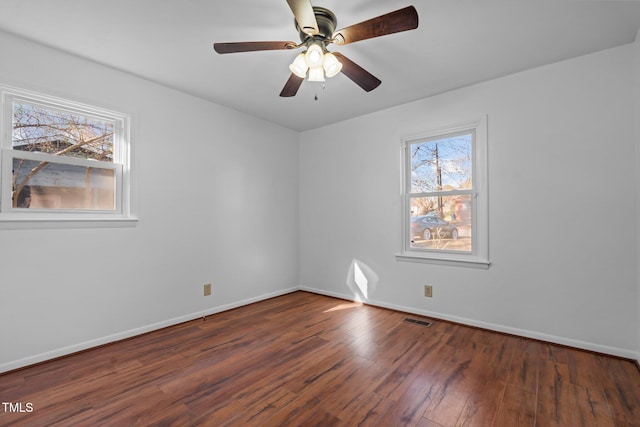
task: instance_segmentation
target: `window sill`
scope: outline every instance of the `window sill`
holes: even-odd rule
[[[30,218],[20,217],[0,217],[0,230],[23,229],[60,229],[83,228],[123,228],[136,227],[139,218],[131,217],[112,217],[108,218],[90,217],[53,217],[49,216],[45,217],[34,217]]]
[[[406,262],[425,263],[438,265],[466,267],[471,268],[488,269],[491,263],[488,259],[486,259],[474,256],[458,255],[448,255],[438,256],[439,254],[407,253],[403,253],[401,254],[396,254],[395,257],[397,261]]]

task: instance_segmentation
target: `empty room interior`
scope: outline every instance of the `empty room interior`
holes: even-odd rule
[[[590,0],[481,1],[243,0],[225,3],[199,0],[1,0],[0,15],[0,425],[191,425],[640,426],[640,1]]]

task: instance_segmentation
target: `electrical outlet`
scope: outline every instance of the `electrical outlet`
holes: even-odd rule
[[[432,297],[433,295],[433,290],[431,285],[424,285],[424,296],[427,297]]]
[[[204,285],[204,289],[203,292],[204,296],[208,296],[211,295],[212,291],[212,285],[209,283],[208,283]]]

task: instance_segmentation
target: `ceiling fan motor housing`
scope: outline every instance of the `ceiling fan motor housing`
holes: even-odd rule
[[[336,28],[337,23],[337,19],[334,13],[327,9],[326,8],[314,6],[313,8],[319,31],[318,34],[310,35],[302,31],[296,21],[296,29],[299,33],[301,41],[305,43],[310,40],[320,40],[324,41],[331,38]]]

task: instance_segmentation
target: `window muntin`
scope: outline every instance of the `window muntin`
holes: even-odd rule
[[[8,87],[0,86],[2,93],[2,162],[0,166],[0,219],[6,220],[107,219],[127,219],[130,214],[129,198],[128,135],[129,118],[125,115],[61,99]]]

